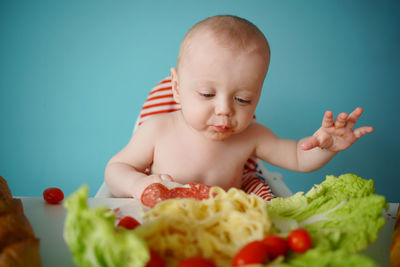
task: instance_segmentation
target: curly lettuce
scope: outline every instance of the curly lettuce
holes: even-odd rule
[[[283,233],[290,231],[290,229],[300,227],[307,229],[311,235],[314,246],[304,254],[293,254],[287,264],[291,266],[376,266],[367,256],[354,254],[364,249],[377,239],[379,230],[384,226],[385,222],[382,212],[387,205],[385,197],[374,194],[374,180],[366,180],[353,174],[345,174],[338,177],[332,176],[327,176],[325,181],[315,186],[307,193],[300,192],[288,198],[274,198],[267,207],[268,212],[276,228]],[[345,261],[345,264],[340,261]]]
[[[115,220],[115,216],[113,211],[105,207],[100,207],[89,209],[87,204],[88,190],[88,186],[83,186],[64,201],[64,205],[68,212],[66,218],[64,228],[64,238],[70,249],[75,264],[79,266],[111,266],[119,267],[132,266],[136,267],[145,266],[150,258],[149,250],[145,242],[131,231],[121,228],[116,231],[114,224]]]

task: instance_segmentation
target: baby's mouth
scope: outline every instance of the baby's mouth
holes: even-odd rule
[[[218,132],[221,133],[225,133],[229,131],[230,131],[231,128],[229,126],[223,125],[216,125],[215,127],[214,125],[214,129]]]

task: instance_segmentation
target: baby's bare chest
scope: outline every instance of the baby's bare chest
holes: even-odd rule
[[[154,161],[152,167],[152,173],[168,174],[172,176],[176,181],[181,183],[198,182],[213,185],[217,185],[226,189],[233,186],[240,186],[240,182],[242,175],[243,166],[249,157],[251,153],[250,149],[244,146],[233,143],[210,143],[206,144],[193,142],[183,139],[166,142],[160,142],[156,147],[154,153]]]

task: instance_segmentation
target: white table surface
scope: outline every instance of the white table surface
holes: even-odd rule
[[[25,214],[29,220],[34,230],[35,234],[40,240],[40,252],[42,263],[44,267],[51,267],[55,266],[62,267],[74,266],[70,252],[63,238],[63,230],[66,213],[65,209],[61,204],[53,205],[48,204],[40,197],[20,197],[23,203]],[[399,203],[390,203],[390,207],[388,211],[384,211],[384,216],[386,220],[386,224],[380,231],[379,236],[377,241],[369,246],[363,253],[375,260],[381,266],[389,266],[389,253],[391,242],[391,236],[393,232],[396,213]],[[141,206],[138,200],[119,198],[88,198],[89,207],[102,206],[106,206],[113,209],[119,207],[130,207],[129,213],[140,220],[140,210]]]

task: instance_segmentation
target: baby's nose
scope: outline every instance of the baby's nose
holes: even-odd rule
[[[223,99],[225,100],[221,100],[217,101],[216,105],[215,110],[216,115],[224,115],[228,116],[232,115],[233,112],[231,104],[229,100]]]

